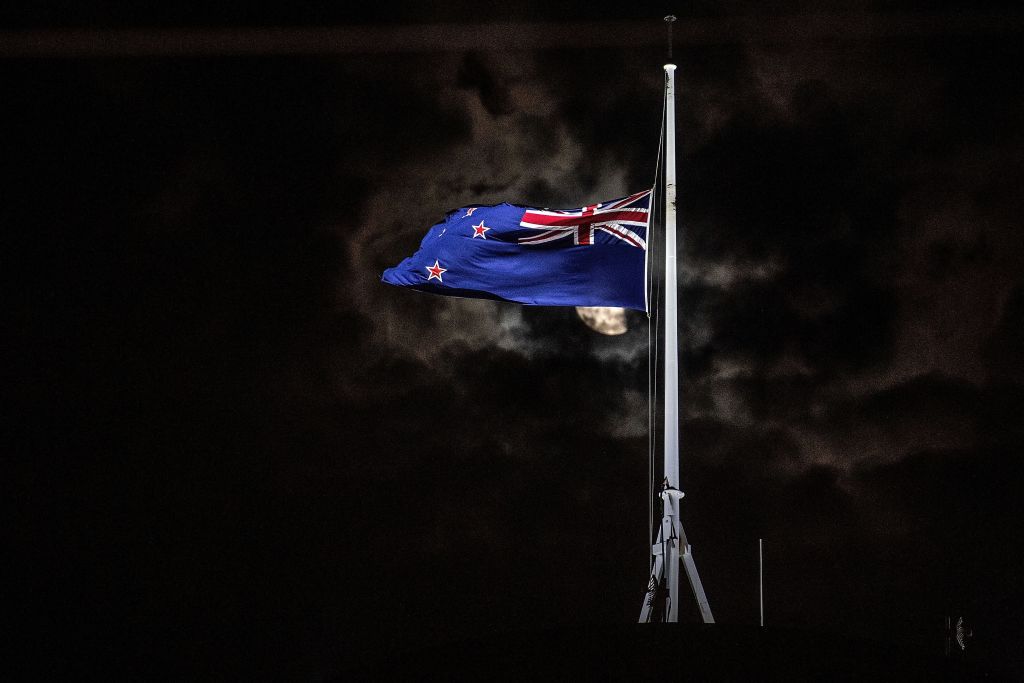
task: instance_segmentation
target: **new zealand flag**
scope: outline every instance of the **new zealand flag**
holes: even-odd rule
[[[533,305],[568,306],[614,306],[646,311],[646,249],[651,191],[647,190],[626,197],[571,210],[540,209],[510,204],[468,206],[449,212],[444,220],[431,228],[415,254],[384,272],[382,280],[390,284],[443,295],[493,299]]]

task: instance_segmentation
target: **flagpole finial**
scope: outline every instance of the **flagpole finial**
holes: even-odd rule
[[[672,24],[676,21],[676,17],[673,15],[668,15],[663,18],[667,25],[668,45],[668,58],[671,62],[673,55]]]

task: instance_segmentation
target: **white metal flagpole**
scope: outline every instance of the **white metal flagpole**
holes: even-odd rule
[[[674,102],[674,64],[668,64],[664,67],[666,74],[666,118],[665,215],[664,222],[665,237],[664,384],[664,482],[666,490],[679,489],[678,380],[676,218],[675,127]],[[666,609],[666,621],[678,621],[678,595],[679,551],[677,542],[670,542],[667,557],[669,605]],[[668,525],[666,537],[671,539],[676,536],[671,520],[673,510],[678,504],[678,499],[670,501],[665,496],[663,526]]]
[[[657,541],[651,549],[656,560],[641,613],[640,622],[651,621],[655,599],[665,578],[667,599],[664,611],[664,622],[678,622],[680,601],[678,581],[680,561],[685,569],[705,623],[715,623],[680,520],[680,504],[683,494],[679,487],[679,385],[677,307],[675,130],[674,93],[674,76],[676,65],[670,63],[664,66],[666,77],[665,106],[666,149],[665,164],[665,284],[664,407],[664,478],[662,493],[663,517]]]
[[[677,275],[676,250],[676,192],[675,147],[674,82],[675,64],[668,64],[664,67],[666,74],[666,158],[665,181],[665,290],[664,385],[664,478],[669,487],[679,488],[678,383]]]

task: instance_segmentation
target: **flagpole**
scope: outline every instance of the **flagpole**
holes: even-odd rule
[[[664,66],[666,74],[666,157],[665,180],[665,276],[664,407],[665,420],[664,431],[664,475],[666,483],[673,488],[679,488],[679,472],[678,395],[679,388],[678,371],[677,286],[676,235],[676,200],[674,74],[676,67],[673,63]]]
[[[677,298],[676,191],[675,98],[675,64],[665,64],[666,80],[666,160],[665,183],[666,282],[665,317],[665,399],[664,455],[665,488],[663,496],[665,511],[663,527],[668,526],[673,533],[664,536],[675,542],[669,542],[668,573],[669,607],[666,611],[667,621],[678,622],[680,600],[678,582],[680,559],[684,567],[704,623],[715,623],[693,557],[692,550],[682,526],[680,505],[683,494],[680,488],[679,464],[679,392]]]
[[[666,75],[666,122],[665,211],[664,225],[665,235],[665,287],[664,390],[664,485],[666,490],[679,489],[678,372],[676,225],[676,198],[674,76],[676,65],[667,63],[664,67]],[[678,622],[678,583],[679,555],[678,544],[670,542],[666,561],[669,604],[666,610],[666,621]],[[675,536],[670,519],[670,501],[666,499],[663,526],[667,523],[666,537],[671,538]]]
[[[679,390],[677,300],[676,190],[675,119],[675,64],[665,64],[665,119],[666,139],[664,200],[665,260],[664,407],[664,479],[661,494],[663,517],[657,540],[652,547],[654,564],[640,616],[640,622],[650,621],[655,615],[658,595],[666,598],[662,615],[665,622],[678,622],[681,602],[679,591],[679,570],[681,562],[685,569],[704,623],[715,623],[681,521],[680,504],[684,494],[680,489],[679,466]],[[670,29],[675,17],[665,17]]]

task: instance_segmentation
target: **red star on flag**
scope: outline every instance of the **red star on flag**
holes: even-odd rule
[[[480,237],[486,240],[485,231],[492,229],[484,225],[483,219],[480,224],[472,226],[474,232],[472,238]]]
[[[440,267],[437,258],[434,265],[425,267],[429,274],[428,281],[435,278],[439,280],[439,282],[443,282],[441,275],[448,270],[447,269]]]

